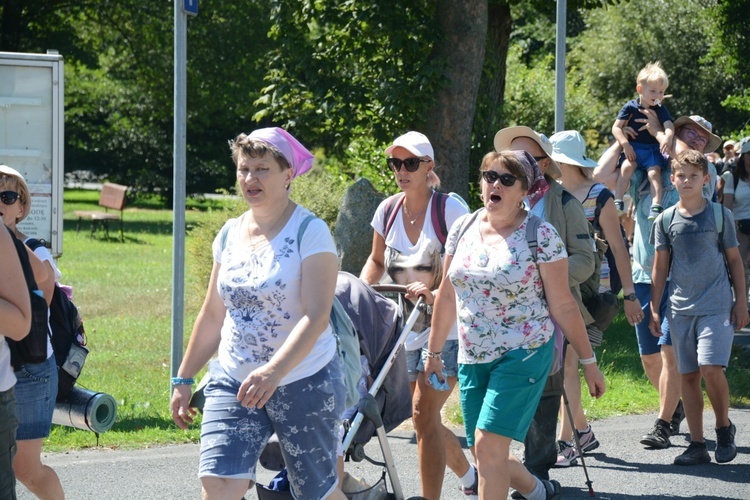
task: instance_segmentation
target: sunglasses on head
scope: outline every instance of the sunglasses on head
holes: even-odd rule
[[[503,186],[509,187],[514,185],[517,179],[517,177],[509,173],[498,174],[498,173],[492,170],[482,171],[482,176],[485,181],[489,184],[494,184],[498,179]]]
[[[13,205],[17,201],[19,197],[19,193],[14,191],[2,191],[0,194],[0,200],[3,204],[8,205]]]
[[[413,157],[403,160],[396,158],[387,158],[387,166],[396,172],[400,172],[403,164],[407,172],[414,172],[419,169],[420,163],[424,162],[426,163],[431,160]]]

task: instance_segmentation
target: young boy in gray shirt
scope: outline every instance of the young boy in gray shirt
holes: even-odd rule
[[[748,324],[747,297],[745,293],[744,265],[740,256],[733,218],[729,210],[702,197],[702,187],[709,180],[707,160],[700,152],[689,150],[677,155],[672,162],[671,180],[679,195],[679,203],[658,216],[652,228],[651,241],[656,251],[652,275],[651,331],[656,336],[661,336],[659,306],[652,298],[662,296],[667,277],[671,276],[668,293],[670,302],[669,323],[674,351],[682,381],[682,395],[691,441],[685,452],[674,459],[676,465],[693,465],[711,462],[703,436],[703,399],[701,379],[705,380],[706,390],[715,414],[717,435],[715,457],[718,464],[732,461],[737,453],[734,441],[735,427],[729,419],[729,387],[724,371],[730,358],[734,332]]]

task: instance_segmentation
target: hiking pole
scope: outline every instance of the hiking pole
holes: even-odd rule
[[[570,409],[569,402],[564,388],[563,386],[562,391],[565,409],[573,429],[574,444],[579,455],[586,479],[586,484],[588,487],[590,497],[596,497],[592,486],[592,482],[589,477],[583,454],[578,435],[575,425],[572,413]]]

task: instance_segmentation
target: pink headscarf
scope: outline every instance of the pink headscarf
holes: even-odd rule
[[[525,151],[517,150],[509,151],[514,154],[524,167],[529,187],[527,195],[530,207],[534,207],[539,200],[541,200],[549,188],[549,186],[534,157]]]
[[[282,128],[276,127],[269,127],[255,130],[249,134],[250,138],[261,140],[274,146],[281,152],[288,162],[294,173],[293,178],[304,174],[312,168],[314,157],[312,153],[308,150],[294,137]]]

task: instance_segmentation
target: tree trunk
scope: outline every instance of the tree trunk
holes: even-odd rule
[[[507,58],[512,22],[509,3],[500,3],[490,2],[488,13],[488,31],[486,45],[486,53],[475,117],[473,147],[471,158],[472,167],[478,168],[483,156],[494,149],[493,141],[495,133],[504,126],[505,121],[502,113],[506,80]]]
[[[437,94],[435,104],[429,112],[425,132],[434,146],[438,168],[436,172],[441,179],[444,191],[455,191],[468,200],[469,165],[473,123],[482,70],[484,63],[488,13],[487,0],[436,0],[436,27],[443,35],[433,52],[432,57],[446,62],[444,74],[445,85]]]

